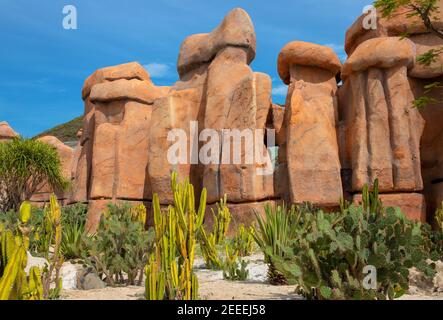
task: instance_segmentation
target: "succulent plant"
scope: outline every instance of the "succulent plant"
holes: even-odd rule
[[[174,205],[169,206],[166,213],[162,213],[159,199],[156,193],[153,197],[153,210],[155,226],[155,252],[145,269],[146,283],[145,298],[151,300],[163,299],[172,300],[198,300],[198,280],[193,271],[196,241],[203,224],[206,207],[206,189],[202,190],[198,209],[195,205],[194,190],[188,179],[182,183],[178,183],[175,171],[171,178],[171,187],[174,198]]]
[[[21,223],[19,227],[20,233],[14,236],[11,230],[8,230],[0,223],[0,300],[40,300],[44,298],[43,287],[40,270],[36,267],[31,268],[27,276],[25,270],[27,263],[27,251],[29,247],[28,229],[27,224],[31,216],[31,207],[29,202],[24,202],[20,207],[20,221]]]

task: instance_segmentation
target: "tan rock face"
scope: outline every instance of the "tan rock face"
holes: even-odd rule
[[[397,37],[383,37],[368,40],[364,42],[356,49],[343,66],[342,71],[342,78],[345,78],[352,73],[364,71],[372,67],[382,69],[386,69],[401,65],[412,69],[416,59],[416,52],[414,44],[410,40]]]
[[[294,42],[285,46],[279,56],[279,72],[283,81],[290,83],[284,123],[286,134],[282,152],[283,162],[287,164],[282,175],[287,174],[288,178],[289,199],[293,203],[309,202],[322,206],[336,206],[342,196],[341,171],[336,130],[336,115],[337,105],[335,97],[337,86],[335,77],[341,66],[339,59],[331,49],[326,47],[298,42]]]
[[[383,18],[379,12],[377,18],[377,26],[375,30],[371,29],[365,29],[363,22],[366,18],[363,14],[350,28],[346,33],[345,48],[346,52],[350,55],[363,43],[369,39],[384,37],[403,37],[406,33],[409,39],[417,46],[417,56],[422,54],[431,49],[437,49],[441,47],[443,40],[426,28],[421,18],[417,16],[409,17],[410,10],[403,8],[393,13],[391,17]],[[443,74],[441,67],[443,56],[440,54],[436,62],[428,66],[417,63],[414,68],[410,71],[410,76],[418,78],[427,79],[440,76]],[[432,18],[433,25],[439,30],[443,30],[443,0],[437,0],[435,5],[439,8]]]
[[[380,180],[380,188],[381,192],[390,191],[420,191],[423,187],[420,162],[420,139],[423,131],[424,121],[412,103],[414,96],[407,75],[407,67],[411,67],[415,57],[412,42],[395,38],[380,38],[366,41],[357,48],[345,64],[342,72],[346,79],[339,95],[340,99],[341,118],[345,125],[344,137],[341,148],[344,155],[343,160],[345,168],[352,169],[352,191],[360,191],[364,184],[369,184],[377,178]]]
[[[403,8],[394,13],[389,17],[383,18],[380,11],[377,15],[377,25],[376,29],[365,29],[363,22],[366,16],[364,15],[358,18],[350,28],[346,31],[345,48],[346,52],[350,55],[360,44],[369,39],[374,38],[390,36],[400,36],[406,34],[413,35],[429,33],[420,17],[416,16],[412,17],[408,16],[410,14],[410,10]],[[437,29],[443,29],[443,11],[440,10],[433,18],[433,22]],[[437,5],[439,8],[443,8],[443,0],[437,0]]]
[[[281,79],[287,84],[289,84],[291,75],[290,71],[290,67],[295,65],[316,67],[330,71],[334,76],[341,70],[341,64],[339,59],[335,53],[331,48],[310,43],[298,41],[291,42],[284,47],[281,51],[278,58],[278,71]]]
[[[72,201],[81,201],[106,199],[149,200],[152,196],[148,174],[148,155],[152,108],[155,100],[166,94],[169,88],[154,86],[150,80],[149,74],[136,62],[123,65],[106,68],[97,71],[86,80],[83,92],[85,99],[85,108],[84,125],[79,145],[75,157],[76,168],[73,169],[75,176],[74,182],[76,186]]]
[[[3,121],[1,122],[0,123],[0,143],[1,141],[5,141],[18,137],[18,134],[11,128],[7,122]]]
[[[416,63],[414,67],[409,74],[411,77],[423,79],[429,79],[438,77],[443,76],[443,52],[441,52],[436,58],[429,66],[418,63]],[[418,34],[410,37],[410,40],[414,42],[416,46],[417,57],[421,56],[426,53],[437,48],[443,48],[443,39],[431,34]]]
[[[405,19],[379,20],[379,29],[371,31],[361,29],[362,18],[347,32],[346,49],[350,56],[343,67],[331,48],[298,41],[285,45],[278,57],[278,71],[281,78],[289,86],[285,107],[272,104],[272,80],[267,74],[253,72],[249,65],[256,55],[256,37],[251,19],[243,9],[233,9],[211,33],[191,35],[181,45],[177,67],[180,80],[171,87],[156,87],[140,63],[130,63],[98,70],[86,80],[82,93],[85,104],[84,122],[79,143],[72,157],[70,168],[74,186],[70,202],[89,202],[88,229],[95,230],[106,203],[128,200],[134,203],[145,203],[149,206],[153,193],[158,193],[163,209],[174,200],[169,186],[171,173],[177,172],[180,180],[189,178],[198,197],[203,187],[207,189],[209,207],[226,195],[235,223],[252,223],[255,211],[263,212],[263,203],[283,200],[293,203],[311,202],[315,205],[332,208],[338,206],[340,198],[345,195],[358,201],[363,185],[379,179],[382,198],[386,205],[400,206],[411,219],[426,219],[424,196],[417,193],[423,190],[427,201],[434,207],[443,194],[437,186],[436,179],[443,178],[440,112],[412,109],[412,102],[423,90],[424,84],[439,78],[440,72],[415,64],[417,55],[442,44],[417,26],[409,40],[398,37],[405,26]],[[263,174],[265,160],[270,160],[265,137],[247,136],[263,129],[275,129],[276,144],[279,148],[275,173]],[[213,139],[220,142],[216,150],[205,148]],[[341,72],[344,86],[337,87],[337,78]],[[254,145],[252,161],[247,149]],[[178,141],[183,141],[184,150],[177,149]],[[233,131],[239,134],[239,141],[232,137]],[[212,224],[210,213],[206,222]],[[234,150],[240,155],[234,160]]]
[[[68,146],[62,143],[60,140],[53,136],[45,136],[38,139],[37,140],[47,144],[55,148],[60,158],[61,164],[62,173],[64,178],[69,181],[72,179],[72,168],[74,157],[74,150]],[[65,192],[61,192],[58,190],[53,190],[47,183],[43,183],[38,189],[36,193],[32,196],[30,200],[34,202],[48,202],[52,193],[55,193],[59,200],[64,200],[69,197],[70,189]]]
[[[253,24],[248,14],[243,9],[237,8],[228,13],[228,14],[220,25],[210,33],[206,34],[198,34],[190,36],[182,43],[178,60],[177,67],[181,80],[185,74],[203,64],[211,62],[218,52],[227,47],[243,47],[247,52],[247,63],[249,63],[255,58],[256,44],[256,38]]]
[[[247,64],[247,55],[244,49],[236,48],[228,48],[221,52],[210,66],[208,76],[208,85],[206,95],[206,108],[204,124],[205,128],[217,130],[222,138],[222,129],[234,129],[254,134],[256,129],[265,128],[266,116],[271,106],[270,99],[271,88],[270,79],[262,74],[254,74]],[[234,139],[228,139],[231,149],[224,144],[220,155],[221,159],[230,159],[229,164],[206,165],[203,171],[203,186],[208,189],[208,202],[216,202],[226,194],[231,202],[255,201],[273,197],[273,175],[257,175],[257,169],[261,168],[259,163],[249,164],[246,158],[247,146],[245,137],[236,149],[241,148],[241,163],[237,165],[232,157],[234,151],[235,143]],[[254,147],[264,154],[266,149],[264,143],[254,143]],[[257,84],[267,81],[267,86],[261,86],[262,91],[257,92]]]
[[[412,220],[418,220],[416,221],[426,222],[426,205],[424,196],[422,194],[414,193],[401,193],[399,194],[381,194],[380,198],[382,202],[385,207],[399,207],[406,217]],[[356,194],[353,198],[353,202],[357,204],[362,204],[362,198],[361,194]]]
[[[133,79],[137,79],[141,81],[150,81],[150,77],[148,73],[139,63],[135,62],[128,63],[104,68],[98,70],[86,79],[83,87],[82,94],[84,101],[89,95],[93,86],[99,83],[112,81],[124,79],[129,80]]]

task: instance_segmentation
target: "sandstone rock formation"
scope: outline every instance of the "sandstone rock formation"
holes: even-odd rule
[[[289,86],[285,114],[284,126],[286,131],[285,141],[281,147],[279,158],[280,163],[286,163],[286,168],[280,168],[286,170],[288,178],[289,200],[293,203],[301,203],[308,202],[323,206],[338,206],[340,198],[342,198],[341,167],[339,157],[336,130],[336,122],[337,104],[336,95],[337,87],[336,76],[341,68],[341,64],[336,54],[330,48],[303,42],[291,42],[281,50],[278,60],[278,69],[281,79]]]
[[[95,215],[100,214],[94,201],[105,200],[112,201],[117,199],[132,200],[147,200],[151,193],[149,179],[147,175],[148,147],[152,108],[154,100],[162,96],[169,89],[154,86],[148,74],[139,63],[129,63],[122,65],[101,69],[92,74],[85,82],[83,90],[83,98],[85,103],[84,126],[74,162],[74,191],[70,202],[89,202],[90,206],[88,222],[99,221]]]
[[[171,203],[173,199],[170,189],[170,174],[176,170],[181,178],[188,177],[199,192],[204,186],[208,191],[208,203],[214,203],[226,195],[234,207],[243,203],[262,201],[274,197],[273,175],[257,175],[256,171],[262,167],[261,163],[246,164],[245,144],[244,139],[240,145],[242,150],[240,163],[223,164],[222,159],[232,157],[232,150],[226,143],[223,130],[235,129],[240,131],[247,130],[265,129],[267,120],[271,107],[271,79],[267,75],[253,72],[248,65],[255,56],[255,32],[251,21],[245,10],[235,9],[228,14],[220,25],[210,33],[190,36],[182,43],[178,60],[178,72],[181,79],[171,89],[167,96],[155,101],[152,118],[156,126],[151,128],[149,155],[149,174],[153,192],[158,193],[163,204]],[[164,153],[176,142],[167,140],[171,129],[181,129],[185,134],[186,144],[190,151],[185,155],[186,163],[170,163]],[[222,144],[221,150],[205,150],[201,145],[214,139]],[[264,157],[268,156],[264,142],[259,142],[254,145]],[[201,162],[199,156],[202,152],[211,161]],[[243,214],[252,217],[252,211],[246,206]],[[205,135],[206,128],[214,131],[216,135]],[[204,141],[197,142],[201,134]],[[229,140],[232,147],[235,141]]]
[[[18,137],[18,134],[11,128],[7,122],[3,121],[1,122],[0,123],[0,142],[10,140],[16,137]]]
[[[437,49],[443,46],[443,40],[436,35],[427,30],[420,17],[409,17],[407,10],[397,10],[391,17],[385,18],[378,16],[376,30],[366,29],[362,26],[365,16],[360,17],[351,27],[346,34],[345,50],[355,60],[347,65],[351,65],[357,60],[353,53],[357,50],[361,51],[360,58],[366,55],[367,59],[377,59],[366,52],[368,50],[381,52],[379,48],[371,50],[370,46],[374,46],[375,42],[367,41],[371,39],[377,39],[386,46],[384,38],[401,37],[406,34],[413,45],[408,49],[405,41],[398,47],[398,43],[392,43],[391,52],[396,58],[398,63],[403,59],[402,75],[398,74],[395,81],[403,88],[400,96],[407,92],[406,96],[401,98],[404,106],[409,105],[405,110],[411,122],[409,130],[415,138],[414,146],[410,147],[412,153],[404,159],[410,162],[406,167],[404,160],[402,171],[409,166],[409,173],[404,172],[405,177],[404,181],[409,180],[409,191],[414,191],[412,187],[415,178],[415,191],[423,190],[426,200],[429,222],[435,210],[443,200],[443,159],[440,151],[443,141],[441,122],[443,118],[443,91],[438,88],[426,93],[429,97],[436,99],[437,103],[427,106],[419,111],[421,116],[417,116],[417,111],[410,107],[412,103],[405,101],[422,97],[425,92],[425,86],[443,79],[443,53],[438,56],[436,60],[429,65],[424,65],[413,60],[412,64],[407,62],[407,51],[412,51],[416,58],[431,49]],[[379,71],[371,71],[372,67],[365,76],[360,77],[360,81],[367,81],[369,89],[373,92],[381,91],[380,85],[377,79],[380,75]],[[440,9],[433,19],[434,24],[438,30],[443,28],[443,0],[438,0],[437,5]],[[341,102],[346,99],[346,87],[359,87],[349,78],[340,94],[340,108],[346,108]],[[381,149],[389,149],[376,142],[377,148],[372,156],[381,159],[375,153],[384,154],[386,164],[388,157]],[[393,61],[388,61],[387,51],[381,55],[380,62],[391,64]],[[341,123],[342,132],[350,130],[345,125]],[[389,191],[390,181],[385,181],[384,186]],[[382,95],[375,93],[371,95],[374,99]],[[405,53],[405,57],[399,57],[401,50]],[[413,156],[412,165],[416,168],[412,170],[410,156]],[[383,81],[392,80],[388,75]],[[406,145],[407,135],[403,137]],[[420,215],[419,209],[414,216]],[[382,131],[377,129],[380,136]],[[399,106],[395,102],[394,107]],[[402,126],[402,132],[406,126]],[[385,85],[382,90],[386,91]],[[349,168],[347,164],[345,171]],[[407,192],[404,188],[399,188]]]
[[[413,100],[425,93],[425,86],[436,81],[443,81],[442,56],[433,64],[424,67],[415,61],[418,55],[442,45],[442,41],[424,28],[420,20],[410,20],[403,11],[388,20],[379,16],[377,30],[368,30],[363,27],[363,16],[347,31],[345,49],[349,56],[343,66],[335,53],[327,47],[299,41],[290,42],[280,52],[277,66],[280,77],[289,87],[285,106],[272,104],[272,80],[267,74],[254,72],[249,65],[256,55],[256,37],[252,21],[243,9],[233,9],[212,32],[188,36],[181,45],[177,66],[179,81],[169,87],[159,87],[153,84],[147,71],[137,62],[99,69],[86,79],[82,93],[85,107],[83,128],[79,131],[80,141],[74,151],[52,138],[42,138],[57,148],[62,159],[64,174],[74,182],[70,194],[58,195],[68,203],[89,202],[88,231],[94,231],[108,202],[129,201],[135,204],[143,203],[150,209],[153,194],[158,193],[163,208],[174,201],[170,186],[170,175],[175,170],[181,179],[189,178],[195,187],[197,198],[203,187],[208,190],[208,210],[226,194],[236,223],[251,223],[255,213],[262,214],[264,204],[311,202],[315,207],[337,208],[341,197],[360,203],[363,185],[379,180],[382,201],[387,205],[401,207],[410,219],[430,220],[431,214],[443,199],[443,105],[427,107],[419,111],[413,107]],[[270,133],[266,129],[274,129],[278,155],[276,170],[264,170],[272,161],[268,148],[273,147]],[[0,140],[17,135],[4,123],[0,123]],[[49,190],[43,189],[35,196],[34,201],[46,201]],[[443,101],[441,87],[425,94]],[[409,39],[400,38],[406,30],[410,33]],[[207,223],[213,223],[209,213]],[[239,139],[233,138],[233,132],[238,134]]]
[[[415,58],[415,48],[410,40],[393,37],[384,37],[365,41],[356,49],[343,66],[342,75],[345,81],[340,93],[340,105],[342,118],[345,124],[345,130],[343,146],[344,164],[345,168],[352,170],[352,191],[357,192],[362,189],[363,185],[371,182],[378,178],[381,192],[408,192],[421,191],[423,187],[421,175],[420,156],[419,146],[424,124],[421,116],[417,110],[411,107],[414,97],[406,72],[414,66]]]

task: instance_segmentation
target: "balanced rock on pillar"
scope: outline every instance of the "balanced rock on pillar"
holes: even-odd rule
[[[341,151],[344,155],[343,168],[352,170],[352,182],[351,191],[356,192],[361,191],[364,184],[371,184],[375,179],[379,180],[381,192],[408,192],[421,191],[423,187],[420,160],[420,140],[423,130],[424,122],[417,109],[413,108],[414,96],[407,75],[408,70],[414,66],[415,58],[415,45],[409,40],[396,37],[384,37],[365,41],[356,49],[343,66],[342,73],[344,84],[339,93],[340,109],[340,118],[345,124],[344,140],[341,145]]]
[[[281,78],[285,83],[289,84],[285,118],[283,125],[286,131],[285,141],[282,147],[283,161],[286,165],[288,179],[289,199],[292,203],[300,203],[309,202],[321,206],[337,206],[342,196],[341,169],[336,130],[336,122],[337,102],[335,97],[337,89],[336,76],[341,68],[341,64],[337,56],[331,48],[304,42],[291,42],[285,46],[279,54],[278,69]]]

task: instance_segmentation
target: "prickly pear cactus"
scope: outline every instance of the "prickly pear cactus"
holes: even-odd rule
[[[290,283],[298,284],[299,292],[310,299],[395,299],[404,294],[408,288],[409,269],[414,266],[430,277],[436,272],[426,261],[430,254],[425,249],[420,223],[409,221],[399,208],[383,208],[378,196],[377,182],[372,192],[365,186],[362,206],[350,206],[340,213],[323,213],[322,211],[304,212],[296,227],[296,233],[289,246],[284,249],[285,257],[273,255],[271,259],[278,270],[284,274]]]

